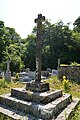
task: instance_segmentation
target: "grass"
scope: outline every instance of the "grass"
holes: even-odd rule
[[[80,99],[80,85],[77,84],[73,82],[74,83],[70,82],[69,83],[69,89],[68,93],[73,95],[71,96],[74,98],[75,97]],[[63,85],[62,81],[58,80],[56,76],[53,77],[47,80],[48,84],[49,82],[50,88],[53,88],[54,90],[58,89],[62,89],[64,91]],[[77,108],[74,112],[73,116],[71,120],[80,120],[80,103]],[[45,79],[44,81],[46,82]]]
[[[10,93],[11,89],[12,88],[16,88],[25,86],[21,83],[19,82],[7,82],[4,80],[0,79],[0,94],[3,94]]]
[[[72,119],[70,120],[80,120],[80,104],[79,104],[73,115]]]
[[[21,83],[17,81],[18,82],[13,81],[15,82],[9,82],[9,83],[4,80],[1,80],[0,78],[0,94],[3,94],[10,93],[12,87],[13,88],[16,87],[14,88],[22,87],[25,85]],[[50,88],[54,89],[54,90],[58,89],[62,89],[63,91],[63,84],[60,80],[59,81],[55,75],[54,77],[52,77],[46,80],[44,80],[44,82],[48,82],[50,86]],[[69,89],[68,93],[72,94],[73,97],[76,97],[80,99],[80,85],[79,85],[75,83],[69,82]],[[71,120],[80,120],[80,103],[74,114]]]
[[[59,80],[58,80],[56,76],[50,78],[46,80],[44,80],[44,81],[49,83],[50,87],[51,88],[55,90],[58,89],[63,89],[61,90],[65,89],[63,87],[63,82]],[[69,82],[69,89],[68,93],[72,94],[73,98],[74,97],[80,98],[80,85],[79,85],[75,83]]]

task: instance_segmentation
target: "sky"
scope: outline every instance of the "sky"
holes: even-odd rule
[[[5,26],[8,27],[15,28],[16,32],[22,37],[20,38],[27,38],[27,35],[31,33],[33,29],[36,24],[34,23],[34,19],[36,19],[38,14],[40,14],[40,13],[44,16],[49,20],[50,19],[52,24],[57,22],[58,20],[62,20],[64,24],[66,24],[70,22],[73,23],[80,15],[80,0],[0,0],[0,21],[4,21]]]

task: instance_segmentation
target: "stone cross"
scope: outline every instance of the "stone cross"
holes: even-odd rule
[[[6,61],[7,65],[7,71],[10,71],[10,65],[11,61],[9,60]]]
[[[42,21],[45,21],[45,17],[43,16],[41,15],[43,14],[38,14],[38,18],[36,20],[35,18],[35,23],[37,23],[37,33],[36,46],[36,80],[34,81],[39,82],[41,82],[41,70],[42,60],[41,56],[42,44]]]
[[[60,57],[58,60],[58,70],[60,67]]]

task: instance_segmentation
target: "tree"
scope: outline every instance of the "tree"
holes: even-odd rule
[[[5,61],[9,59],[11,60],[11,67],[10,67],[12,72],[16,72],[14,71],[19,72],[21,71],[21,70],[24,66],[21,56],[22,56],[21,49],[22,51],[22,47],[20,44],[20,47],[18,43],[14,43],[16,44],[10,44],[10,45],[6,47],[6,52],[4,52],[5,56]]]
[[[29,69],[35,70],[36,64],[36,44],[35,46],[36,42],[35,44],[36,38],[37,37],[33,34],[29,35],[28,36],[25,41],[27,42],[23,45],[26,46],[24,48],[25,50],[24,51],[23,60],[26,68],[31,68]]]
[[[73,24],[74,26],[74,31],[76,31],[80,33],[80,15],[75,21]]]
[[[43,67],[47,68],[46,67],[56,68],[57,66],[57,62],[59,57],[60,58],[62,63],[68,63],[69,61],[69,51],[70,47],[68,46],[71,46],[72,42],[72,37],[71,39],[72,33],[70,29],[69,31],[69,26],[65,25],[64,25],[62,21],[57,22],[59,23],[54,24],[50,25],[52,24],[47,24],[44,34],[43,43],[43,65],[46,65]]]
[[[4,57],[3,51],[5,50],[5,39],[6,29],[4,25],[4,22],[2,21],[0,21],[0,63],[1,63]]]
[[[70,55],[71,53],[71,60],[72,62],[77,61],[75,62],[80,63],[80,33],[78,32],[72,31],[72,35],[73,43],[72,49]]]

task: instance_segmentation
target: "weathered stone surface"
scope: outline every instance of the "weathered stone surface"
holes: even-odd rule
[[[26,83],[26,90],[29,90],[35,92],[44,92],[49,90],[49,83],[37,82],[28,82],[30,83]]]
[[[11,81],[11,75],[10,66],[10,62],[12,61],[8,60],[6,61],[7,65],[7,69],[5,75],[5,80],[10,81]]]
[[[26,114],[31,114],[37,117],[39,117],[41,108],[43,105],[42,104],[38,104],[33,102],[27,102],[26,100],[26,102],[12,97],[11,98],[9,94],[5,95],[1,95],[0,98],[0,104],[8,106],[8,107],[18,111],[20,111]]]
[[[72,102],[70,103],[72,104],[70,104],[59,114],[55,120],[65,120],[65,118],[66,116],[66,119],[71,120],[71,119],[73,112],[73,111],[79,103],[80,100],[76,98],[74,98]]]
[[[11,108],[4,106],[0,104],[0,119],[1,117],[5,120],[9,120],[7,119],[12,120],[37,120],[37,118],[29,114],[25,114],[19,111],[11,109]]]
[[[6,71],[5,76],[5,80],[9,82],[11,81],[11,72],[7,70]]]
[[[41,71],[41,75],[47,77],[49,77],[49,71],[45,70],[47,71]]]
[[[48,117],[50,116],[48,115],[46,115],[50,113],[51,116],[49,117],[52,118],[54,116],[58,115],[60,111],[66,107],[67,107],[67,105],[71,103],[72,99],[71,95],[67,94],[64,94],[63,96],[55,100],[50,103],[49,103],[46,105],[42,107],[41,111],[41,115],[44,120],[45,116]]]
[[[64,77],[62,76],[66,76],[67,79],[72,80],[73,80],[78,83],[80,82],[80,66],[72,66],[69,65],[65,66],[60,66],[59,70],[58,71],[58,78],[61,79]]]
[[[30,113],[38,118],[40,118],[44,120],[49,120],[54,116],[62,109],[66,107],[71,101],[72,99],[71,100],[71,95],[67,94],[63,96],[45,105],[46,104],[39,104],[32,102],[23,101],[12,97],[9,96],[11,95],[1,95],[0,98],[0,104],[2,104],[12,108],[12,109],[20,111],[24,113],[28,113],[28,114]]]
[[[54,91],[50,90],[50,91],[40,93],[38,92],[33,92],[29,91],[19,88],[13,88],[15,89],[11,89],[11,96],[17,97],[18,99],[22,99],[26,101],[31,101],[39,103],[43,103],[46,104],[56,99],[57,98],[61,97],[62,95],[62,90],[58,90]]]

